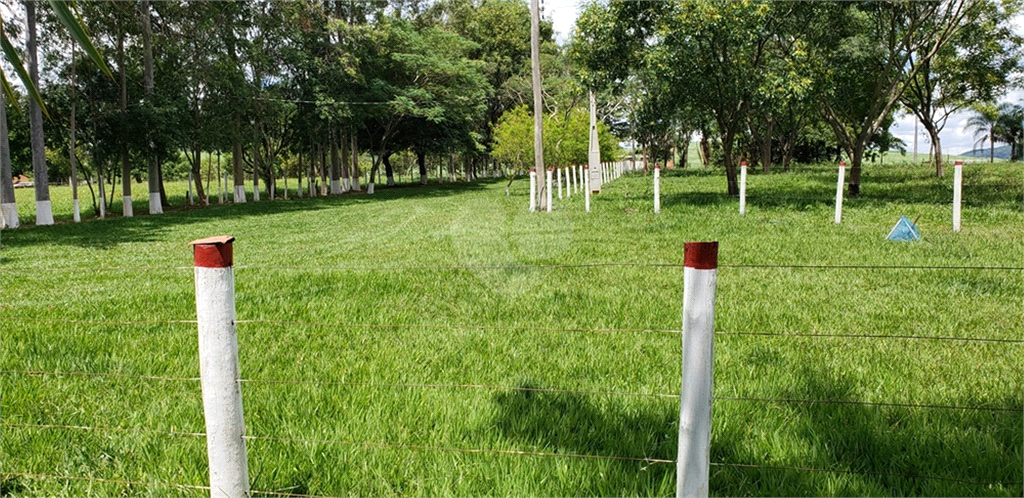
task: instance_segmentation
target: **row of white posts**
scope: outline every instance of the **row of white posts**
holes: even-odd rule
[[[545,184],[546,212],[552,212],[552,181],[556,182],[558,199],[563,199],[563,170],[564,172],[564,181],[565,197],[569,198],[574,193],[584,192],[585,198],[585,211],[590,212],[590,198],[591,190],[589,178],[589,165],[579,165],[560,168],[548,167],[546,171]],[[618,178],[627,171],[628,167],[626,162],[613,162],[611,163],[602,163],[601,176],[603,184]],[[535,168],[531,168],[529,173],[530,191],[529,212],[537,212],[537,191],[540,179]]]
[[[233,236],[217,236],[191,242],[194,252],[194,268],[201,386],[206,433],[211,498],[247,498],[250,493],[248,474],[246,440],[240,383],[233,269]],[[677,467],[677,496],[708,496],[713,367],[714,322],[718,242],[689,242],[684,244],[684,280],[682,326],[682,379]]]

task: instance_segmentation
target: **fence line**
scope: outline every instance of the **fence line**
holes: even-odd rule
[[[201,379],[198,377],[171,377],[147,375],[123,373],[119,372],[98,372],[76,371],[49,371],[27,370],[8,369],[0,371],[0,375],[8,375],[12,374],[32,376],[70,376],[103,377],[128,378],[143,380],[150,380],[174,382],[196,382]]]
[[[845,469],[830,469],[803,467],[754,464],[724,463],[722,462],[711,462],[710,466],[756,469],[789,470],[807,472],[835,473],[855,475],[864,475],[898,477],[908,479],[917,479],[938,480],[972,485],[987,486],[993,485],[1014,486],[1020,486],[1022,483],[1011,483],[974,481],[942,476],[938,476],[870,471],[861,471]]]
[[[636,328],[608,328],[517,326],[489,325],[415,324],[365,324],[351,323],[309,322],[297,320],[243,319],[234,321],[238,324],[256,324],[285,325],[345,329],[421,329],[530,331],[562,333],[635,334],[669,334],[678,335],[682,333],[682,329]],[[731,335],[744,336],[827,338],[850,339],[858,338],[873,339],[929,340],[937,341],[1024,344],[1024,339],[1011,339],[984,337],[933,336],[905,334],[859,334],[800,332],[716,331],[716,335],[727,336]],[[175,324],[197,324],[196,320],[111,321],[64,319],[51,319],[28,317],[4,317],[10,321],[117,326]]]
[[[918,408],[925,409],[968,410],[976,411],[1005,412],[1020,413],[1024,412],[1024,406],[1014,408],[992,407],[978,406],[980,407],[968,406],[925,404],[902,403],[876,402],[849,400],[825,400],[781,398],[735,397],[725,397],[715,396],[714,400],[729,401],[774,403],[792,403],[848,405],[884,407]]]
[[[272,379],[244,378],[237,381],[241,383],[262,384],[381,388],[394,389],[456,389],[525,392],[603,396],[644,397],[670,399],[678,399],[681,395],[672,393],[654,393],[544,388],[474,384],[400,383],[369,382],[320,381],[289,379]],[[827,400],[782,398],[719,396],[715,395],[713,401],[822,404],[933,409],[964,410],[1017,413],[1024,411],[1024,406],[1016,408],[883,402],[848,400]],[[106,376],[163,381],[198,381],[198,378],[179,378],[97,372],[49,372],[14,370],[3,370],[0,374],[8,374],[12,373],[37,376],[49,375],[58,376]],[[65,428],[76,428],[76,426],[58,426]]]
[[[238,270],[325,271],[372,272],[406,271],[511,270],[581,269],[606,268],[683,268],[685,264],[679,263],[581,263],[579,264],[525,264],[503,265],[432,265],[364,267],[348,266],[288,266],[238,265],[233,268]],[[1024,267],[1010,266],[988,266],[976,265],[958,266],[936,265],[812,265],[790,264],[719,264],[719,268],[732,268],[736,269],[753,268],[848,270],[857,269],[916,270],[957,270],[1024,271]],[[192,271],[193,267],[110,267],[101,268],[0,269],[0,275],[8,273],[67,272],[98,271],[162,270],[167,269]]]
[[[74,430],[101,432],[115,432],[128,433],[149,434],[171,436],[181,436],[188,437],[205,438],[207,434],[200,432],[162,431],[149,429],[93,426],[70,425],[50,424],[32,424],[1,422],[0,427],[39,429],[51,429]]]
[[[290,442],[369,447],[374,448],[402,449],[417,451],[436,451],[472,454],[496,454],[522,456],[551,457],[556,457],[593,460],[631,461],[652,464],[675,464],[675,460],[635,457],[550,452],[477,448],[465,448],[423,445],[415,445],[374,442],[363,442],[334,440],[261,436],[245,436],[246,440],[282,442]]]
[[[66,476],[47,474],[38,474],[4,471],[2,475],[20,477],[37,480],[77,480],[127,485],[132,486],[155,487],[164,487],[184,489],[206,490],[210,490],[210,486],[191,485],[185,484],[148,482],[101,478],[86,476]]]

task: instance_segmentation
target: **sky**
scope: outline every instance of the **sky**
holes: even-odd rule
[[[556,38],[559,43],[565,43],[572,30],[581,5],[581,0],[542,0],[544,8],[544,15],[553,21]],[[959,112],[951,116],[940,135],[941,145],[944,153],[955,155],[973,149],[975,141],[972,133],[964,130],[965,123],[971,116],[971,112]],[[913,153],[915,119],[913,115],[897,116],[891,132],[906,143],[908,155]],[[919,126],[918,150],[922,158],[929,152],[930,142],[927,134],[923,128]],[[1024,91],[1016,90],[1007,94],[1001,101],[1024,104]],[[1017,32],[1024,36],[1024,14],[1014,20]]]

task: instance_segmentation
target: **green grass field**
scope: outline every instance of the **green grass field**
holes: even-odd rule
[[[740,217],[717,169],[670,170],[663,175],[661,215],[652,214],[650,176],[628,176],[609,183],[585,214],[582,194],[557,202],[555,213],[527,213],[528,183],[517,179],[508,198],[502,181],[378,189],[377,194],[173,209],[164,215],[72,222],[67,188],[52,189],[57,226],[3,230],[0,252],[2,411],[0,451],[2,495],[207,496],[207,479],[205,439],[187,434],[204,431],[198,365],[190,240],[218,234],[234,234],[238,327],[252,490],[327,496],[371,495],[674,496],[674,464],[579,457],[585,455],[673,460],[677,453],[678,399],[681,377],[680,328],[683,268],[642,266],[649,263],[682,263],[684,241],[720,240],[716,327],[711,489],[712,495],[829,495],[1020,496],[1022,488],[1024,271],[1002,269],[758,268],[741,265],[1021,266],[1024,259],[1024,176],[1019,165],[966,166],[962,232],[951,232],[952,175],[934,179],[927,166],[868,165],[859,198],[846,200],[842,225],[832,224],[835,172],[832,166],[799,167],[791,173],[749,176],[747,216]],[[924,239],[913,244],[883,240],[900,215],[917,218]],[[22,222],[33,220],[31,190],[18,190]],[[171,202],[180,207],[184,184],[168,185]],[[633,263],[637,266],[570,266],[590,263]]]

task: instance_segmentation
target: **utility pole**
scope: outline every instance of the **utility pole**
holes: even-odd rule
[[[531,0],[531,57],[534,110],[534,148],[535,156],[534,167],[538,172],[545,171],[543,155],[543,109],[539,46],[540,48],[540,9],[539,0]],[[543,203],[544,195],[543,189],[536,189],[537,198],[535,202],[542,209],[546,208]]]

